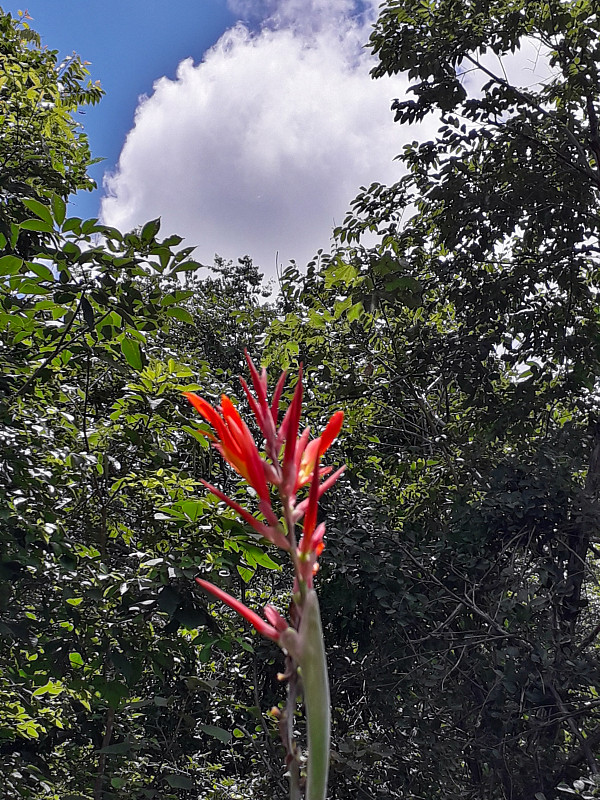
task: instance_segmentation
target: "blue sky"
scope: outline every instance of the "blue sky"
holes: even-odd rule
[[[21,2],[2,0],[4,10],[16,16],[18,10],[28,10],[33,19],[29,24],[41,35],[43,44],[60,52],[61,58],[75,51],[85,60],[92,62],[89,68],[92,80],[100,80],[106,94],[99,106],[88,108],[79,118],[86,130],[94,157],[102,157],[105,161],[91,168],[91,175],[100,186],[105,169],[114,169],[127,133],[132,126],[139,96],[151,93],[154,80],[164,75],[174,77],[178,63],[188,56],[199,62],[205,52],[235,20],[234,14],[228,9],[224,0],[180,0],[175,4],[162,0],[25,0]],[[83,193],[72,202],[78,216],[95,216],[99,213],[101,189],[93,194]]]
[[[196,259],[209,266],[216,254],[231,260],[248,254],[270,278],[292,259],[302,268],[319,249],[330,250],[332,229],[342,222],[360,186],[378,182],[389,184],[401,178],[402,166],[395,158],[412,140],[434,138],[440,121],[433,117],[418,127],[394,124],[391,100],[404,97],[408,85],[403,75],[371,80],[372,56],[366,46],[380,0],[179,0],[32,0],[28,3],[0,0],[5,11],[28,10],[45,44],[66,56],[75,50],[90,64],[91,79],[100,80],[107,94],[98,107],[86,109],[80,118],[89,136],[93,156],[106,159],[91,172],[100,190],[73,199],[74,213],[83,217],[100,216],[106,223],[127,231],[160,216],[163,235],[178,234],[196,248]],[[547,64],[535,42],[503,62],[502,68],[516,84],[528,85],[547,74]],[[480,91],[481,80],[469,73],[464,84],[471,93]]]
[[[88,133],[93,156],[106,159],[91,171],[100,188],[92,195],[85,193],[73,199],[73,212],[81,217],[100,216],[107,223],[127,231],[160,215],[163,234],[180,233],[202,262],[210,265],[216,253],[231,260],[248,253],[270,277],[292,258],[302,267],[319,248],[330,249],[332,228],[341,222],[360,186],[375,181],[392,182],[401,176],[396,156],[415,133],[394,125],[390,102],[404,91],[402,78],[370,80],[371,57],[365,48],[379,0],[181,0],[176,4],[158,0],[0,0],[5,11],[28,10],[44,43],[64,56],[76,51],[90,63],[90,78],[101,82],[107,94],[97,108],[87,108],[79,118]]]

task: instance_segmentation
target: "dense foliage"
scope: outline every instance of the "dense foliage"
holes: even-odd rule
[[[403,151],[407,174],[395,187],[372,185],[359,194],[338,234],[339,251],[302,274],[288,269],[276,300],[265,304],[258,272],[249,260],[217,265],[205,279],[178,237],[161,238],[158,220],[128,234],[67,216],[68,194],[89,187],[87,140],[69,113],[101,96],[77,58],[62,66],[21,21],[0,12],[0,419],[0,779],[7,798],[82,800],[286,797],[276,726],[267,710],[282,700],[279,652],[192,589],[193,577],[202,571],[256,608],[270,599],[283,608],[287,581],[277,557],[199,486],[198,477],[209,477],[230,494],[242,490],[196,430],[179,393],[190,388],[215,401],[222,390],[235,395],[245,346],[274,372],[305,361],[309,423],[316,430],[340,407],[348,423],[331,460],[348,463],[347,476],[324,503],[329,529],[319,582],[331,671],[334,721],[331,798],[554,799],[572,793],[594,797],[600,755],[597,554],[600,473],[598,255],[599,134],[598,19],[592,2],[501,0],[387,0],[371,37],[379,74],[402,72],[408,76],[415,99],[394,102],[401,125],[439,114],[439,136]],[[511,86],[502,68],[524,38],[540,43],[553,75],[538,86]],[[378,235],[375,247],[361,244],[366,231]]]
[[[269,312],[259,306],[260,279],[247,259],[236,266],[217,264],[216,278],[200,282],[192,276],[198,267],[177,236],[160,240],[158,220],[127,236],[89,220],[68,217],[64,201],[74,189],[87,187],[88,143],[66,112],[97,97],[95,86],[73,88],[86,71],[76,58],[66,68],[56,64],[56,53],[39,50],[36,36],[8,15],[2,15],[4,74],[15,76],[2,109],[5,121],[0,146],[3,162],[20,169],[19,180],[2,185],[3,227],[0,242],[1,417],[0,458],[2,507],[0,620],[1,646],[0,758],[3,792],[7,797],[167,797],[196,787],[213,788],[210,769],[197,775],[200,754],[218,763],[220,745],[232,735],[216,722],[230,714],[218,693],[224,681],[214,673],[240,626],[221,631],[191,589],[191,580],[208,558],[218,567],[243,567],[246,580],[258,562],[276,568],[228,517],[211,528],[215,505],[197,491],[196,472],[206,474],[212,461],[194,427],[187,430],[179,396],[183,388],[220,389],[239,368],[243,348],[252,346],[267,324]],[[225,552],[222,530],[230,531]]]
[[[437,113],[442,123],[436,140],[408,146],[401,156],[409,174],[394,187],[371,186],[358,197],[338,236],[349,250],[327,277],[332,285],[346,287],[350,312],[358,302],[367,310],[350,327],[358,396],[372,398],[373,427],[364,432],[383,441],[374,454],[381,473],[373,487],[388,511],[390,569],[400,560],[401,578],[376,588],[372,608],[390,605],[381,628],[372,625],[366,661],[359,664],[370,728],[396,731],[389,743],[403,793],[416,796],[555,797],[559,787],[596,777],[600,729],[597,718],[598,634],[594,563],[600,482],[597,377],[599,373],[598,244],[598,16],[592,2],[392,2],[385,3],[370,41],[379,61],[373,74],[405,72],[416,99],[395,101],[396,120],[406,125]],[[503,64],[525,39],[537,44],[552,74],[539,86],[511,86]],[[363,231],[378,231],[381,245],[369,251],[359,246]]]

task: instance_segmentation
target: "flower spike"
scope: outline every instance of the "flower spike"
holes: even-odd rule
[[[325,522],[318,523],[318,503],[322,494],[334,484],[344,470],[343,466],[332,473],[332,466],[321,467],[321,459],[340,433],[344,416],[342,410],[333,414],[320,436],[311,441],[308,426],[299,437],[303,390],[301,364],[292,400],[278,427],[279,407],[286,377],[285,371],[278,380],[269,405],[266,370],[259,372],[246,351],[245,356],[250,371],[252,388],[242,379],[242,386],[255,420],[264,438],[265,458],[261,455],[252,434],[229,398],[223,395],[219,408],[215,408],[192,392],[185,395],[212,428],[214,432],[203,432],[225,459],[258,494],[258,509],[265,521],[258,519],[212,484],[202,481],[209,491],[235,511],[254,530],[273,544],[290,552],[295,572],[294,591],[288,622],[273,605],[264,607],[264,619],[228,593],[204,579],[196,578],[198,585],[242,616],[263,636],[277,643],[286,654],[286,670],[282,677],[289,680],[288,704],[280,722],[288,772],[292,786],[299,786],[300,768],[293,733],[293,721],[300,675],[307,723],[308,761],[305,795],[306,800],[326,800],[330,731],[330,703],[326,662],[318,599],[313,587],[313,580],[324,545]],[[268,483],[277,492],[280,505],[273,509]],[[308,496],[298,503],[297,492],[309,484]],[[302,520],[302,533],[299,543],[296,538],[296,525]]]

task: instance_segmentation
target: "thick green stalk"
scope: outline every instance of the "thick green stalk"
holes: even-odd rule
[[[330,742],[330,698],[326,659],[318,599],[315,591],[311,589],[307,593],[302,610],[302,618],[299,631],[301,644],[300,666],[307,725],[308,753],[308,769],[305,800],[326,800]]]

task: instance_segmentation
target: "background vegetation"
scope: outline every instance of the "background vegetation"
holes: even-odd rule
[[[305,362],[310,424],[317,430],[337,407],[347,410],[346,431],[331,458],[349,469],[326,503],[328,539],[319,580],[332,680],[334,735],[331,800],[413,798],[552,800],[570,794],[597,796],[600,754],[597,559],[600,477],[598,249],[600,166],[599,20],[592,0],[387,0],[371,37],[378,74],[406,73],[415,98],[393,104],[400,125],[438,114],[441,128],[435,141],[413,144],[401,154],[408,173],[396,186],[362,189],[337,235],[339,250],[300,273],[290,267],[275,298],[265,302],[258,270],[248,259],[223,263],[205,280],[178,236],[161,238],[158,219],[129,234],[68,216],[68,195],[88,187],[89,146],[70,114],[101,95],[77,57],[61,65],[24,23],[0,12],[0,701],[0,796],[38,800],[190,800],[287,796],[275,726],[266,712],[281,699],[279,652],[193,590],[193,576],[203,572],[256,607],[271,599],[280,606],[287,581],[277,556],[202,489],[199,476],[235,492],[235,478],[207,446],[179,395],[188,388],[215,400],[222,391],[236,393],[244,347],[276,373]],[[484,55],[508,56],[525,37],[539,43],[554,75],[537,87],[512,86]],[[465,70],[482,75],[483,89],[471,97],[464,89]],[[364,231],[377,234],[374,247],[361,244]]]

